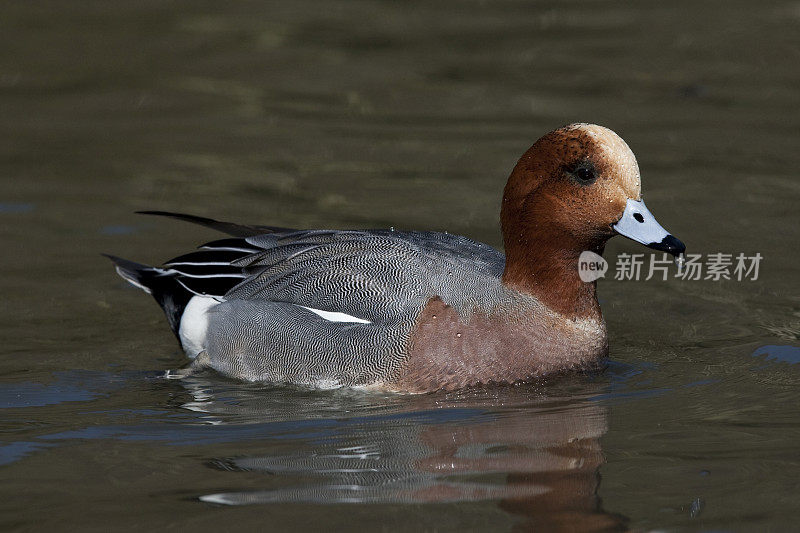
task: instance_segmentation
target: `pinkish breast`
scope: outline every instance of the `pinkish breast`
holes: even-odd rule
[[[596,367],[607,354],[607,337],[602,317],[574,320],[566,319],[542,306],[528,307],[510,310],[503,309],[493,313],[476,312],[465,318],[437,297],[430,300],[417,319],[408,344],[409,357],[397,379],[387,385],[394,390],[408,392],[426,392],[441,389],[450,390],[477,384],[515,382],[563,371]]]

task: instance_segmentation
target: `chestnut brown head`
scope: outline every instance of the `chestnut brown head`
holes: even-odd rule
[[[606,241],[618,232],[649,246],[676,254],[684,252],[684,246],[660,227],[641,201],[640,173],[636,158],[626,143],[610,129],[593,124],[572,124],[548,133],[537,141],[521,158],[512,172],[504,192],[501,218],[507,251],[520,247],[546,246],[553,250],[579,253],[583,250],[601,251]],[[668,249],[663,242],[664,238],[672,246]]]

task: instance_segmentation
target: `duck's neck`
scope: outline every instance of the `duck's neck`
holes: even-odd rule
[[[505,242],[506,262],[502,280],[505,285],[518,291],[532,295],[549,308],[569,318],[591,318],[600,319],[601,315],[596,296],[596,281],[585,282],[580,279],[578,264],[580,253],[587,249],[599,255],[603,253],[603,245],[583,248],[567,236],[550,233],[542,234],[529,230],[515,234],[504,232]]]

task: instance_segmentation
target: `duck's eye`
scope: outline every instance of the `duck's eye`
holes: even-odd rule
[[[593,183],[597,177],[594,168],[587,166],[580,166],[573,171],[573,174],[580,183],[586,185]]]

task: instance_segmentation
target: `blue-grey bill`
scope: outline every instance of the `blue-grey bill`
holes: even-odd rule
[[[657,221],[647,208],[642,200],[636,200],[628,199],[621,219],[611,226],[616,232],[635,241],[643,244],[653,249],[666,252],[678,257],[685,252],[685,245],[678,239],[666,231]]]

